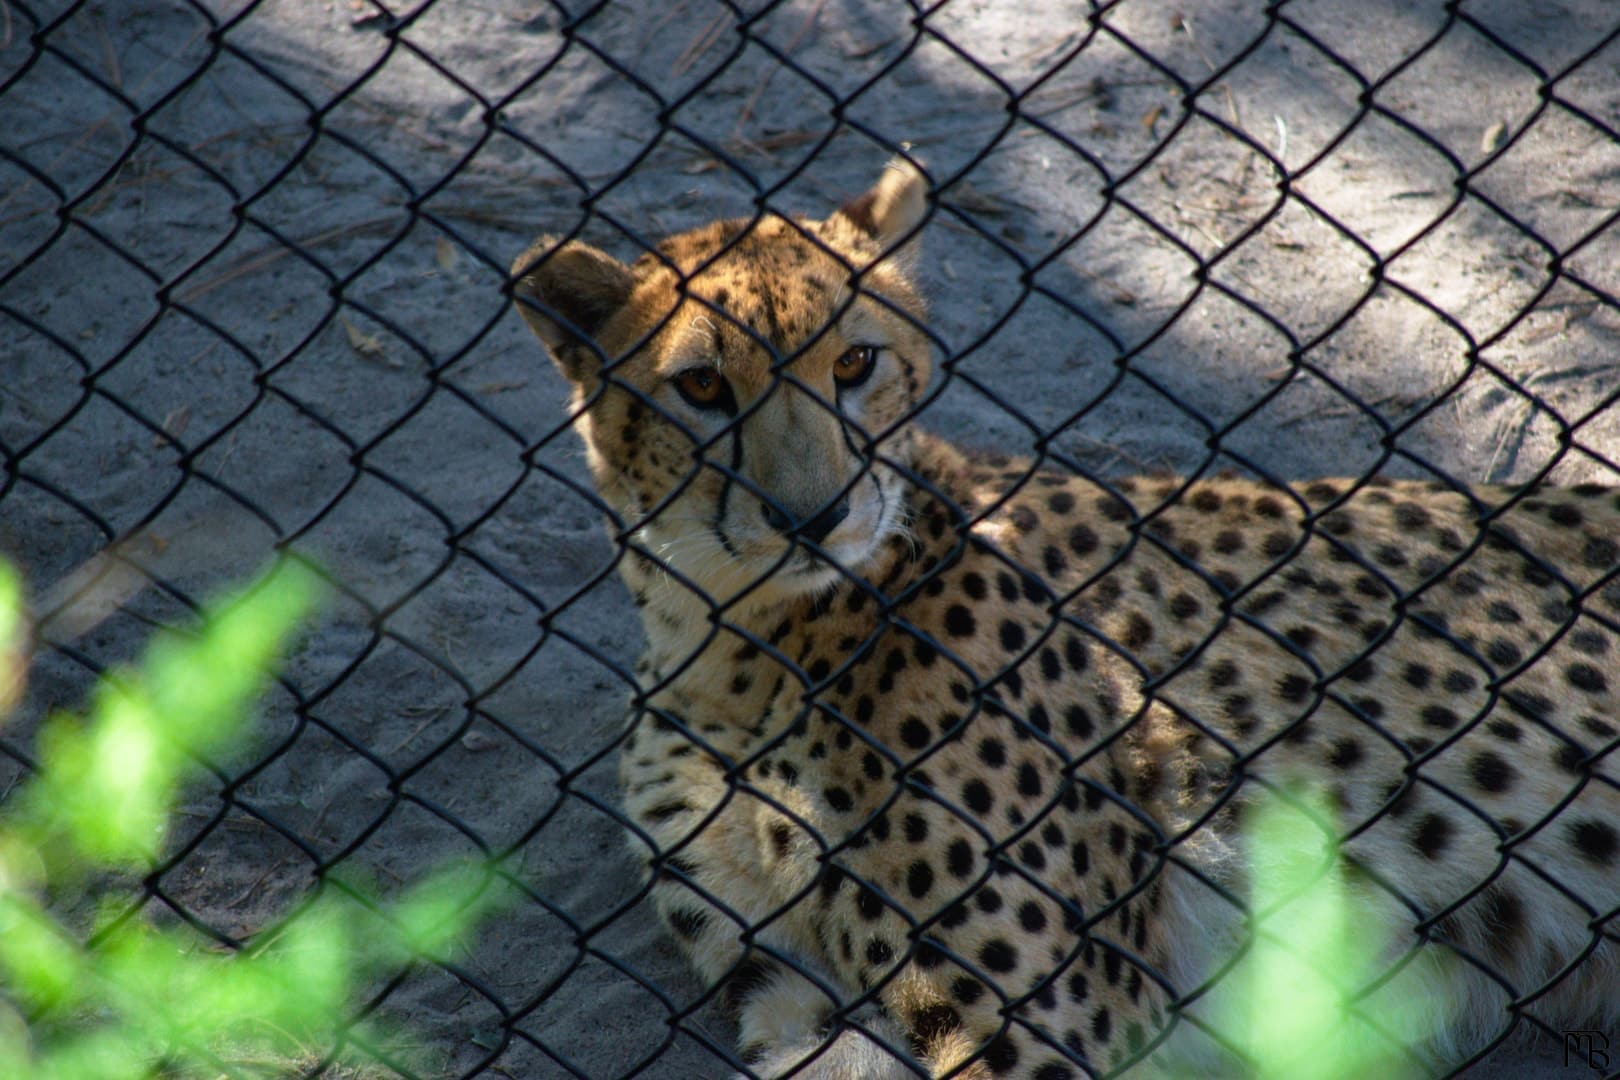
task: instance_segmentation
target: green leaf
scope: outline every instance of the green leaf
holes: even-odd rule
[[[1325,792],[1313,785],[1296,784],[1260,800],[1249,816],[1250,910],[1255,914],[1250,948],[1233,972],[1230,1018],[1222,1027],[1249,1059],[1258,1077],[1294,1080],[1349,1080],[1365,1076],[1398,1077],[1411,1074],[1409,1048],[1426,1036],[1412,1019],[1422,1011],[1405,1008],[1399,989],[1378,988],[1392,933],[1369,906],[1356,903],[1346,883],[1337,840],[1337,818]]]
[[[494,894],[490,867],[465,867],[437,873],[387,908],[332,888],[242,951],[233,952],[189,928],[158,930],[123,902],[104,902],[89,949],[39,899],[56,878],[146,869],[160,855],[175,799],[197,760],[245,736],[251,708],[271,666],[320,592],[315,572],[290,558],[240,596],[212,608],[195,633],[159,638],[139,667],[112,673],[97,686],[88,719],[56,714],[46,722],[39,739],[40,770],[13,803],[18,809],[0,827],[0,1074],[36,1080],[151,1080],[154,1076],[213,1079],[222,1058],[259,1053],[277,1075],[301,1072],[310,1046],[339,1046],[355,984],[421,958],[445,959]],[[0,710],[6,705],[8,645],[22,634],[21,591],[13,574],[0,564]]]
[[[243,594],[213,610],[194,636],[164,635],[151,648],[141,670],[113,672],[98,685],[88,723],[61,716],[51,718],[40,736],[42,770],[29,795],[27,820],[36,838],[59,837],[67,844],[41,842],[41,850],[98,864],[136,869],[150,864],[161,850],[181,773],[193,754],[201,754],[239,736],[268,670],[289,635],[314,606],[319,578],[304,564],[289,558]]]

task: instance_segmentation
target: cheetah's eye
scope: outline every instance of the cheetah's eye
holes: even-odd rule
[[[862,345],[851,348],[839,357],[834,366],[834,378],[839,389],[849,389],[860,385],[868,379],[875,369],[878,350],[876,346]]]
[[[680,394],[692,406],[701,410],[721,409],[730,412],[735,412],[735,400],[728,383],[713,366],[692,367],[675,376],[672,381]]]

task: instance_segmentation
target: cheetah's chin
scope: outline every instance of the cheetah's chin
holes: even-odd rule
[[[819,552],[803,546],[792,552],[784,560],[780,557],[763,564],[760,574],[779,596],[792,595],[819,595],[853,576],[858,578],[880,550],[882,537],[878,534],[870,534],[827,545]]]
[[[875,527],[824,544],[816,551],[802,544],[785,553],[779,549],[771,555],[739,560],[734,565],[737,579],[745,581],[735,592],[747,592],[751,607],[757,609],[804,597],[821,597],[845,581],[863,578],[883,549],[886,542],[900,530],[887,515],[881,515]]]

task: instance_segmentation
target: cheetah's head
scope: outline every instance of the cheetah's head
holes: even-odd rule
[[[629,265],[577,240],[541,236],[513,265],[515,304],[573,387],[573,410],[600,493],[636,547],[666,568],[669,580],[699,590],[715,601],[756,607],[826,587],[872,558],[886,538],[905,527],[902,493],[909,452],[907,421],[929,378],[929,355],[921,300],[905,273],[905,249],[926,211],[924,178],[913,166],[897,159],[873,188],[821,222],[764,213],[752,220],[723,221],[671,237]]]

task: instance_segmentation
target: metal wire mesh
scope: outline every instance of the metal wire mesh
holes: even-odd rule
[[[1032,455],[1103,484],[1156,468],[1194,477],[1230,467],[1278,485],[1320,475],[1614,483],[1617,301],[1620,19],[1600,0],[1545,8],[1499,3],[1224,2],[1175,13],[1155,3],[882,5],[861,0],[561,4],[178,0],[140,4],[0,0],[0,547],[36,583],[42,644],[23,709],[0,738],[8,785],[28,774],[32,726],[161,626],[183,623],[200,596],[290,548],[325,566],[336,598],[265,704],[261,739],[203,767],[165,861],[129,890],[130,911],[240,949],[315,889],[412,879],[425,866],[464,854],[495,861],[513,898],[460,963],[407,970],[367,991],[353,1018],[402,1025],[419,1045],[366,1044],[400,1075],[708,1076],[741,1065],[712,1003],[666,941],[625,850],[613,765],[624,744],[623,699],[635,691],[636,623],[555,376],[510,313],[509,261],[537,231],[582,235],[630,254],[713,217],[831,210],[904,146],[928,166],[931,206],[923,265],[940,373],[921,421],[970,445]],[[1572,785],[1616,785],[1596,729],[1570,736]],[[1570,897],[1612,949],[1614,897]],[[1542,563],[1577,601],[1605,587]],[[1542,1024],[1527,1000],[1506,1015],[1503,1031]],[[313,1075],[338,1048],[319,1047],[304,1068]]]

